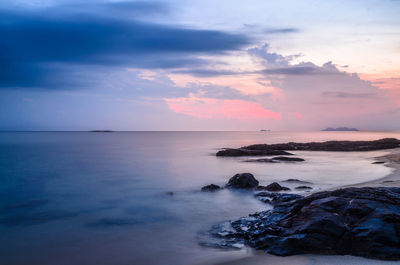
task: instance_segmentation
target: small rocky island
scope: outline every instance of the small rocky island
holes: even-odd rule
[[[333,191],[320,192],[304,197],[300,195],[264,191],[256,193],[255,197],[274,206],[271,210],[255,213],[237,220],[224,222],[213,227],[210,232],[214,239],[213,243],[205,243],[204,245],[220,247],[238,247],[246,244],[257,249],[261,249],[271,254],[282,256],[301,254],[351,255],[384,260],[400,260],[400,188],[390,187],[382,187],[376,188],[364,187],[362,188],[346,188]],[[249,173],[241,173],[232,177],[227,184],[227,188],[277,191],[286,190],[276,183],[272,183],[266,187],[258,186],[259,182]]]
[[[330,127],[324,129],[321,131],[360,131],[356,128],[342,127],[340,127],[334,128]]]
[[[239,156],[282,156],[294,155],[286,151],[346,151],[344,152],[352,151],[369,151],[389,149],[400,147],[400,140],[393,138],[385,138],[380,140],[368,141],[333,141],[319,142],[299,143],[293,142],[277,144],[257,144],[236,148],[226,148],[217,152],[216,156],[236,157]]]

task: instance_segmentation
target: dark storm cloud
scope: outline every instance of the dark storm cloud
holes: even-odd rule
[[[141,3],[109,3],[98,6],[93,4],[93,10],[89,4],[77,5],[72,5],[59,11],[54,6],[48,9],[20,12],[5,10],[0,11],[0,87],[45,87],[52,84],[47,82],[52,78],[48,75],[58,75],[62,78],[69,78],[67,73],[62,71],[63,65],[80,65],[87,67],[94,65],[113,67],[165,68],[173,68],[193,65],[197,66],[205,62],[194,57],[199,54],[217,54],[239,49],[250,42],[245,35],[234,34],[212,30],[199,30],[162,25],[135,20],[121,16],[111,16],[109,11],[118,10],[118,15],[121,10],[143,12],[153,12],[158,6]],[[56,68],[51,66],[56,63]]]

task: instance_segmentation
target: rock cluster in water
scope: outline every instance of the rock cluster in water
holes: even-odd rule
[[[292,155],[286,151],[300,150],[311,151],[367,151],[389,149],[400,147],[400,140],[393,138],[385,138],[380,140],[370,141],[333,141],[321,142],[299,143],[294,142],[278,144],[258,144],[246,146],[236,149],[231,148],[218,151],[215,155],[219,156],[263,156],[286,155]]]
[[[254,159],[250,159],[243,161],[246,162],[253,162],[270,163],[274,163],[283,161],[284,162],[301,162],[305,161],[304,159],[296,157],[291,157],[281,156],[277,156],[279,157],[268,158]]]
[[[260,150],[254,150],[243,148],[236,149],[230,148],[226,148],[226,149],[218,151],[216,155],[217,156],[228,156],[232,157],[243,156],[266,156],[287,155],[292,155],[291,153],[281,150],[272,150],[268,149]]]
[[[348,188],[331,191],[319,192],[306,197],[289,199],[276,203],[272,210],[256,213],[244,218],[234,221],[225,222],[214,227],[211,231],[216,241],[212,244],[222,247],[233,247],[245,244],[258,249],[262,249],[269,253],[282,256],[311,253],[316,254],[327,254],[352,255],[385,260],[400,260],[400,188],[365,188]],[[274,200],[275,193],[259,194]]]
[[[286,191],[290,190],[290,188],[282,186],[278,183],[276,182],[274,182],[266,186],[259,186],[255,189],[260,190],[264,190],[277,192],[282,191]]]

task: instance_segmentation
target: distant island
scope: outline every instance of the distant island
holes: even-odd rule
[[[340,127],[334,128],[333,128],[329,127],[322,130],[323,131],[360,131],[356,128]]]
[[[111,130],[92,130],[89,132],[100,132],[105,133],[108,132],[106,133],[110,132],[114,132]]]

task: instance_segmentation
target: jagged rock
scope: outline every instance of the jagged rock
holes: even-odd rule
[[[254,176],[250,173],[241,173],[235,175],[231,178],[230,178],[228,184],[227,182],[226,187],[232,188],[243,189],[248,189],[257,187],[259,183],[258,180],[254,178]]]
[[[275,182],[272,183],[266,186],[261,186],[257,187],[257,190],[261,190],[274,191],[276,192],[281,191],[287,191],[291,189],[280,185],[279,183]]]
[[[348,188],[331,191],[319,192],[306,197],[277,204],[269,211],[259,212],[238,220],[223,223],[226,228],[230,224],[229,232],[225,235],[220,235],[221,241],[229,237],[230,242],[243,242],[252,247],[264,250],[268,253],[281,256],[304,254],[351,255],[384,260],[400,260],[400,188],[389,188],[385,187],[375,188],[364,187],[362,188]],[[216,226],[210,231],[214,236],[220,229]]]
[[[207,185],[201,188],[201,191],[216,191],[222,189],[220,186],[213,184],[209,184],[211,185]]]
[[[268,149],[264,150],[254,150],[240,149],[242,148],[236,149],[229,148],[227,149],[221,150],[216,153],[216,156],[226,156],[230,157],[247,156],[265,156],[286,155],[292,155],[291,153],[281,150],[272,150]]]

